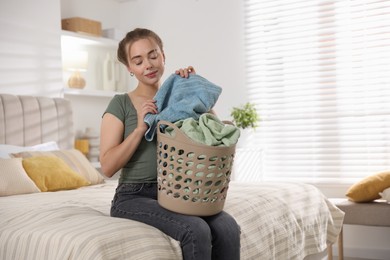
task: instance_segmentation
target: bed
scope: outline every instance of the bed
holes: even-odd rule
[[[118,181],[105,179],[92,166],[81,153],[73,149],[74,135],[71,103],[65,99],[45,97],[21,96],[0,94],[0,140],[1,154],[0,164],[7,165],[0,168],[0,259],[10,260],[25,259],[182,259],[180,246],[178,242],[153,227],[131,220],[109,217],[110,205]],[[231,181],[224,210],[234,216],[241,228],[241,259],[322,259],[326,257],[327,246],[336,242],[342,226],[344,213],[336,207],[314,186],[301,183],[242,183]],[[88,182],[74,187],[57,188],[54,192],[48,187],[47,191],[43,191],[30,175],[31,168],[27,162],[39,158],[58,159],[67,166]],[[39,161],[39,169],[49,174],[58,170],[46,166],[45,162]],[[35,188],[27,189],[21,188],[27,183]]]

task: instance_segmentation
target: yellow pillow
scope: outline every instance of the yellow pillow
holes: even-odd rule
[[[24,168],[27,173],[41,191],[53,191],[73,189],[78,188],[82,186],[91,185],[88,181],[70,168],[63,160],[58,157],[54,156],[33,156],[35,157],[24,158],[22,162]]]
[[[386,189],[390,187],[390,171],[385,171],[387,172],[382,172],[368,176],[351,186],[347,191],[346,195],[351,201],[358,202],[369,202],[380,198],[379,192],[381,192]]]
[[[104,182],[104,178],[88,160],[85,155],[84,155],[79,151],[75,149],[71,149],[67,150],[42,151],[28,151],[17,153],[11,153],[10,156],[16,158],[26,158],[36,156],[56,156],[63,160],[69,167],[89,181],[92,185],[99,184]]]

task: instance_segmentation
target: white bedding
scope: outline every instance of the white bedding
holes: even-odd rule
[[[181,251],[179,243],[153,227],[130,220],[109,217],[110,204],[116,187],[116,181],[111,180],[100,184],[68,191],[48,192],[0,197],[0,259],[8,260],[27,259],[168,259],[181,259]],[[241,259],[297,259],[302,260],[305,256],[326,250],[327,243],[334,243],[340,231],[344,214],[326,199],[314,186],[294,183],[259,183],[255,184],[231,182],[225,206],[225,210],[235,217],[241,228]]]

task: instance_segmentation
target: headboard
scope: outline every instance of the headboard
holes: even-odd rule
[[[69,149],[73,147],[74,141],[73,116],[70,101],[62,98],[39,97],[7,94],[0,94],[0,144],[6,144],[22,146],[30,146],[51,141],[56,141],[60,149]]]

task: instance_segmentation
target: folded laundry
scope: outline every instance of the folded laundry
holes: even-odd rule
[[[195,75],[191,74],[187,79],[175,74],[172,74],[162,85],[154,97],[159,113],[157,114],[147,114],[144,119],[144,122],[148,125],[148,129],[145,134],[146,141],[152,141],[155,135],[158,121],[163,120],[170,122],[176,122],[176,121],[188,118],[193,118],[197,120],[201,114],[209,112],[215,104],[222,90],[223,89],[199,75]]]
[[[226,124],[218,119],[218,117],[209,113],[205,113],[200,116],[198,121],[192,118],[181,120],[174,123],[181,131],[194,141],[204,144],[212,146],[230,146],[236,144],[240,136],[240,132],[239,128],[231,124]],[[169,126],[165,129],[165,133],[174,136],[174,129]]]

